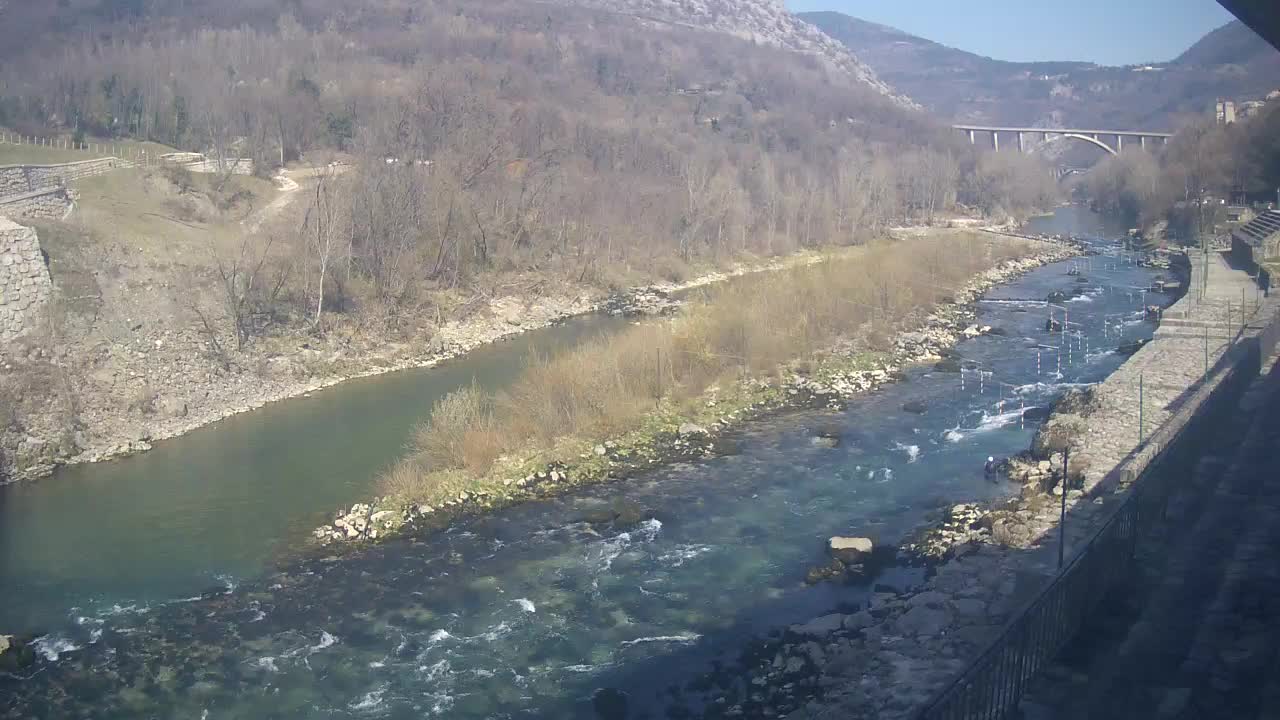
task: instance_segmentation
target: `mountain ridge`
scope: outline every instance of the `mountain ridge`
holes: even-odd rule
[[[951,47],[893,28],[831,11],[799,14],[801,18],[846,44],[884,80],[936,114],[958,122],[1055,126],[1083,125],[1159,131],[1171,129],[1191,116],[1205,114],[1219,96],[1239,100],[1259,98],[1280,85],[1280,54],[1238,20],[1215,29],[1173,60],[1151,65],[1105,66],[1079,61],[1016,62],[993,59]]]
[[[739,38],[820,58],[834,68],[848,74],[905,107],[919,108],[912,98],[887,83],[847,45],[787,9],[782,0],[545,0],[554,4],[586,8],[630,16],[642,21],[674,24],[701,30],[726,33]]]

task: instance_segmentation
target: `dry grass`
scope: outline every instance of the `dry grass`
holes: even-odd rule
[[[482,478],[503,454],[520,455],[551,447],[564,438],[601,439],[634,429],[659,403],[677,405],[702,395],[713,384],[777,372],[783,365],[828,349],[839,340],[853,340],[864,350],[883,350],[894,329],[927,312],[974,275],[1003,260],[1028,255],[1030,246],[1017,240],[985,240],[971,233],[952,233],[870,245],[836,259],[734,283],[710,294],[674,321],[646,323],[616,335],[587,343],[553,360],[533,357],[521,377],[504,393],[492,397],[473,385],[438,401],[429,420],[418,430],[410,456],[385,476],[381,490],[392,496],[430,501],[465,484],[465,477]]]

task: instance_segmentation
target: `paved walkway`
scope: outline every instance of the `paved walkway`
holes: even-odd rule
[[[1172,496],[1165,519],[1137,547],[1141,571],[1130,582],[1112,591],[1078,638],[1032,686],[1022,704],[1022,717],[1028,720],[1258,718],[1280,717],[1280,563],[1280,393],[1280,370],[1272,357],[1232,418],[1218,429],[1213,453],[1202,458],[1191,479]]]

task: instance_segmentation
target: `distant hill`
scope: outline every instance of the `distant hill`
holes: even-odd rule
[[[904,106],[915,106],[912,102],[881,81],[872,70],[851,51],[852,45],[831,37],[814,23],[803,22],[787,10],[782,0],[668,0],[549,0],[561,4],[610,11],[652,23],[669,24],[729,34],[749,41],[777,47],[820,58],[830,66],[843,71]]]
[[[1280,54],[1237,20],[1213,31],[1174,61],[1148,66],[1109,67],[1082,62],[1047,62],[1021,63],[996,60],[942,45],[899,30],[833,12],[804,13],[799,16],[850,47],[880,78],[939,115],[960,122],[1026,125],[1113,127],[1119,129],[1169,130],[1189,115],[1206,113],[1218,96],[1239,100],[1259,98],[1280,86]]]
[[[1242,23],[1238,21],[1233,21],[1209,33],[1171,63],[1183,66],[1216,66],[1235,65],[1245,68],[1265,66],[1271,61],[1271,66],[1275,67],[1275,59],[1280,54],[1262,38]],[[1274,78],[1279,83],[1280,78]]]

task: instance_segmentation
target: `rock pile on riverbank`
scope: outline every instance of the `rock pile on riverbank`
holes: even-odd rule
[[[779,717],[836,720],[904,717],[927,697],[928,692],[964,667],[964,659],[984,646],[997,633],[1021,600],[1019,584],[1014,571],[1004,566],[995,546],[974,546],[964,556],[938,568],[929,590],[909,596],[875,592],[868,609],[835,613],[793,626],[773,638],[761,640],[744,651],[735,663],[698,678],[687,687],[702,692],[713,711],[705,717]]]

